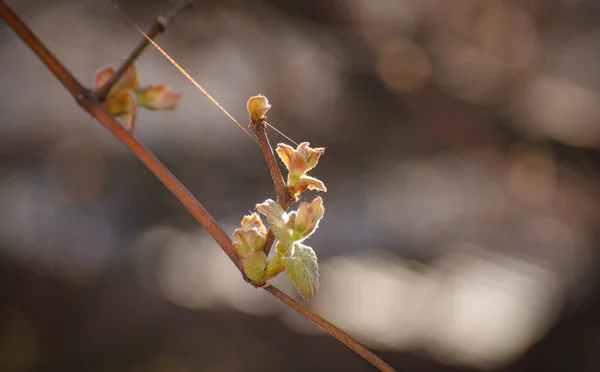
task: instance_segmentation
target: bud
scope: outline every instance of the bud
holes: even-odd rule
[[[243,261],[243,266],[244,272],[248,278],[255,284],[262,284],[264,281],[265,274],[267,266],[267,259],[264,251],[257,251],[244,256]]]
[[[324,214],[323,202],[321,197],[316,197],[311,204],[305,202],[301,203],[295,215],[293,228],[294,232],[294,237],[296,241],[300,241],[309,237],[318,227],[318,225]]]
[[[311,148],[308,142],[303,142],[295,149],[288,145],[284,144],[278,144],[276,151],[288,170],[288,177],[287,184],[289,192],[294,198],[307,189],[321,191],[327,190],[323,182],[313,177],[307,176],[306,173],[317,165],[320,158],[324,153],[325,148]]]
[[[150,86],[138,89],[135,92],[139,105],[151,110],[173,110],[177,108],[180,97],[181,99],[181,94],[172,93],[171,89],[164,85],[159,85],[157,86]]]
[[[241,228],[236,229],[233,234],[233,244],[240,256],[245,256],[254,252],[263,250],[266,242],[267,231],[258,214],[254,213],[244,217],[241,223]]]
[[[250,98],[247,104],[247,109],[252,120],[253,121],[260,121],[264,119],[266,113],[271,107],[266,97],[260,94]]]
[[[125,122],[125,126],[129,131],[133,131],[135,127],[136,115],[136,104],[134,99],[129,90],[124,90],[119,92],[118,92],[112,96],[103,103],[104,106],[111,115],[115,117],[124,116]]]
[[[115,74],[115,70],[111,67],[109,67],[102,69],[96,73],[94,80],[94,89],[97,90],[99,89],[106,84],[111,77]]]
[[[169,88],[163,85],[154,86],[138,89],[138,77],[136,65],[132,64],[112,87],[108,93],[103,105],[111,115],[117,117],[124,116],[125,126],[131,133],[135,127],[137,110],[138,104],[151,110],[172,110],[176,108],[181,95],[173,93]],[[94,77],[94,88],[97,90],[104,86],[115,74],[115,69],[112,67],[107,67],[100,70]]]
[[[270,199],[261,204],[256,205],[256,209],[267,218],[272,231],[276,238],[290,250],[295,243],[300,242],[308,238],[318,227],[318,225],[324,214],[324,209],[321,197],[317,197],[311,204],[304,202],[300,204],[299,209],[288,214],[281,207],[278,203]]]

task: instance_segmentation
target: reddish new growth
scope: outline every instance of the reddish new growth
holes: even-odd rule
[[[150,110],[173,110],[177,108],[181,94],[173,93],[170,88],[164,85],[152,85],[144,87],[139,87],[137,69],[133,63],[118,81],[112,86],[103,104],[106,110],[113,116],[117,117],[124,116],[125,126],[131,133],[135,129],[136,120],[137,106],[143,107]],[[100,89],[115,73],[114,67],[106,67],[98,72],[95,77],[94,85],[95,89]]]

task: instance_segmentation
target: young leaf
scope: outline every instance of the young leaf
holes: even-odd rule
[[[266,229],[257,213],[253,213],[250,215],[244,216],[240,224],[241,228],[236,229],[233,234],[233,244],[240,256],[245,256],[253,252],[263,250],[266,242],[266,237],[267,233]]]
[[[125,126],[132,133],[136,123],[137,105],[152,110],[172,110],[176,108],[181,95],[174,93],[167,87],[163,85],[153,86],[138,89],[139,84],[137,70],[135,64],[132,64],[115,84],[111,88],[103,104],[103,105],[113,117],[124,116]],[[102,69],[95,75],[94,82],[94,87],[97,90],[104,86],[116,73],[114,67],[107,67]]]
[[[311,299],[316,292],[319,286],[319,278],[317,257],[312,248],[299,243],[295,246],[294,255],[291,257],[283,258],[282,261],[291,280],[301,296],[306,300]]]
[[[304,175],[295,180],[290,180],[288,184],[289,189],[295,194],[299,194],[307,190],[313,190],[326,192],[327,189],[323,182],[316,178]]]
[[[276,151],[288,170],[287,184],[290,194],[295,198],[302,192],[308,189],[322,191],[326,191],[326,187],[320,180],[306,175],[306,173],[317,165],[320,157],[324,154],[325,148],[311,148],[308,142],[303,142],[295,149],[288,145],[284,144],[278,144]]]
[[[281,242],[278,242],[278,248],[275,253],[275,255],[269,262],[266,269],[265,276],[265,280],[274,277],[280,273],[285,270],[285,266],[283,264],[282,260],[286,251],[285,249],[279,249],[284,246]]]
[[[281,207],[278,203],[270,199],[269,199],[262,203],[256,205],[256,209],[265,216],[275,237],[288,247],[293,244],[292,237],[292,231],[289,226],[289,216]]]
[[[253,283],[258,284],[262,283],[264,278],[267,265],[267,259],[264,251],[257,251],[244,256],[243,261],[243,268],[246,275]]]
[[[172,92],[171,89],[164,85],[159,85],[155,86],[150,86],[134,90],[139,104],[139,105],[150,110],[173,110],[177,108],[179,100],[183,95]]]

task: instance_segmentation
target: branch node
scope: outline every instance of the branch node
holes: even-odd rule
[[[106,98],[110,90],[125,73],[129,67],[133,64],[145,49],[156,36],[165,32],[167,25],[173,22],[176,17],[183,11],[188,8],[193,6],[193,2],[188,1],[177,4],[167,16],[158,16],[150,29],[130,54],[115,72],[115,74],[101,87],[96,92],[96,96],[100,102],[103,102]]]
[[[156,20],[156,24],[158,28],[158,33],[164,33],[166,30],[167,22],[164,16],[158,16]]]
[[[69,92],[84,110],[85,110],[110,131],[127,147],[135,154],[138,158],[171,192],[208,231],[242,273],[244,280],[249,281],[243,270],[240,258],[232,245],[231,240],[228,236],[204,208],[193,196],[155,156],[117,122],[100,104],[102,100],[94,95],[93,91],[85,88],[40,41],[27,26],[4,2],[0,0],[0,15],[22,40],[33,51]],[[259,286],[296,311],[320,326],[337,339],[381,371],[394,371],[394,369],[372,353],[359,343],[334,325],[311,311],[272,285],[266,284]],[[260,132],[266,141],[261,146],[265,155],[274,161],[274,156],[263,129],[254,131],[258,138]],[[279,178],[274,177],[275,184],[283,180],[279,168],[277,168]],[[282,195],[289,195],[286,189],[281,189],[285,191]],[[263,119],[262,124],[266,125]],[[191,5],[189,1],[185,3]]]

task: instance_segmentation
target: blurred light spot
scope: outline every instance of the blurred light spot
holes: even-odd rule
[[[340,258],[329,261],[322,268],[322,287],[312,306],[319,313],[371,346],[391,350],[425,350],[443,363],[469,365],[487,369],[507,364],[524,352],[546,332],[561,306],[561,284],[551,271],[542,266],[501,255],[480,252],[448,255],[429,270],[398,259],[392,260],[374,253],[370,257]]]
[[[43,244],[37,248],[42,250],[38,253],[46,269],[58,279],[82,285],[89,284],[100,275],[106,264],[109,257],[109,251],[114,246],[115,236],[112,227],[105,219],[81,215],[76,215],[61,220],[59,224],[49,227],[47,231],[41,231]]]
[[[433,355],[447,363],[467,364],[481,368],[498,368],[511,362],[524,352],[546,332],[561,306],[560,285],[551,271],[544,267],[504,256],[488,254],[476,256],[471,254],[458,254],[448,256],[440,261],[434,271],[438,286],[436,295],[428,306],[429,326],[427,348]]]
[[[307,127],[312,131],[319,134],[335,133],[338,129],[339,122],[335,120],[323,120],[324,117],[328,117],[334,114],[340,94],[341,81],[339,62],[334,55],[339,46],[335,40],[319,34],[301,33],[295,30],[291,30],[279,36],[278,43],[284,62],[280,67],[277,77],[280,81],[279,96],[287,99],[279,101],[285,104],[284,108],[298,118],[297,120],[304,123],[316,123]],[[317,44],[311,39],[317,35],[321,41]],[[277,102],[272,101],[274,106]]]
[[[498,1],[487,1],[487,7],[477,21],[475,26],[474,33],[480,46],[501,59],[507,69],[515,70],[524,68],[531,64],[536,56],[539,48],[536,30],[529,16],[518,8],[507,3]]]
[[[0,179],[0,204],[2,207],[0,210],[0,236],[11,244],[1,246],[15,256],[23,258],[28,257],[35,256],[35,252],[32,252],[25,248],[35,247],[36,241],[34,236],[36,231],[36,224],[32,223],[36,216],[56,216],[51,210],[51,206],[47,198],[43,197],[43,190],[39,189],[30,179],[16,172],[9,171],[5,171]],[[19,242],[25,247],[17,247]]]
[[[428,57],[425,51],[419,46],[408,39],[404,39],[396,38],[381,44],[378,50],[378,61],[377,70],[382,80],[393,90],[401,92],[409,92],[417,90],[427,83],[431,75],[431,65]]]
[[[199,246],[197,237],[192,236],[183,232],[174,235],[166,242],[163,253],[163,258],[157,273],[159,287],[167,299],[182,307],[198,309],[207,308],[215,304],[216,297],[210,287],[210,279],[206,259],[207,251]]]
[[[103,156],[99,149],[95,147],[93,140],[87,140],[75,137],[68,137],[57,143],[50,151],[47,158],[47,165],[57,192],[65,201],[73,203],[81,203],[89,200],[98,194],[104,182],[106,174],[106,165]]]
[[[111,247],[114,243],[114,232],[106,219],[92,217],[77,210],[66,208],[55,200],[47,190],[47,185],[38,183],[33,171],[33,175],[25,175],[9,173],[0,179],[0,203],[3,207],[0,211],[0,237],[9,243],[0,246],[15,257],[22,260],[28,266],[51,274],[58,279],[81,284],[87,284],[97,276],[104,267]]]
[[[322,279],[319,294],[315,299],[313,306],[318,313],[371,346],[387,349],[403,349],[412,348],[418,340],[421,325],[416,320],[423,309],[427,282],[423,276],[401,261],[376,257],[376,252],[374,257],[363,259],[341,258],[331,260],[322,266]]]
[[[325,332],[323,329],[295,311],[294,311],[286,306],[282,307],[281,314],[279,317],[280,321],[289,328],[298,333],[309,335],[319,335]],[[316,297],[308,303],[301,299],[297,291],[290,280],[287,274],[283,272],[276,277],[269,281],[273,285],[284,292],[291,297],[301,302],[310,309],[314,308]],[[321,294],[318,291],[317,297]]]
[[[597,92],[562,78],[546,76],[540,76],[527,84],[519,96],[514,98],[513,105],[517,118],[526,124],[529,131],[535,134],[540,134],[552,137],[569,145],[584,147],[597,147],[600,143],[600,98]]]
[[[4,371],[23,371],[28,370],[34,366],[36,358],[36,337],[34,329],[30,321],[17,311],[13,309],[8,308],[0,312],[0,369]]]
[[[405,0],[378,0],[374,2],[367,0],[342,1],[344,5],[348,6],[350,13],[360,28],[365,39],[373,46],[378,44],[382,39],[386,39],[391,34],[411,34],[414,30],[416,26],[416,22],[411,5]]]
[[[408,161],[386,172],[380,172],[380,178],[374,180],[374,186],[368,196],[369,210],[373,217],[391,229],[396,236],[401,236],[403,240],[413,239],[422,244],[428,244],[442,233],[456,230],[460,225],[463,216],[488,213],[503,210],[506,205],[506,194],[488,172],[491,165],[486,163],[479,164],[452,160],[447,157]],[[489,169],[481,169],[485,165]]]
[[[307,318],[292,310],[293,309],[289,309],[282,312],[279,318],[282,323],[292,330],[298,333],[308,335],[321,335],[325,334],[325,331]],[[310,308],[313,307],[311,304],[304,304]],[[280,274],[283,276],[284,274]]]
[[[541,205],[547,202],[554,192],[557,181],[557,173],[555,164],[549,152],[523,148],[516,148],[511,152],[509,167],[509,180],[511,188],[520,198],[524,202],[533,205]]]
[[[243,280],[240,273],[229,259],[209,235],[203,231],[193,234],[181,232],[167,241],[163,249],[163,258],[157,275],[159,286],[166,298],[181,306],[191,308],[205,308],[224,303],[239,311],[253,315],[266,315],[279,312],[283,307],[277,300],[263,290],[254,288]]]
[[[440,86],[454,95],[469,101],[479,103],[491,103],[498,99],[498,89],[502,82],[502,77],[504,70],[504,64],[500,59],[482,49],[464,44],[445,47],[439,54],[438,66],[436,68],[436,74]]]
[[[205,241],[210,243],[210,249],[206,253],[206,268],[211,279],[210,285],[215,294],[222,301],[236,310],[252,315],[269,315],[278,313],[284,309],[284,305],[264,290],[255,288],[243,280],[240,273],[217,245],[212,240],[209,236],[205,235]],[[228,231],[234,231],[233,227],[225,230]]]

